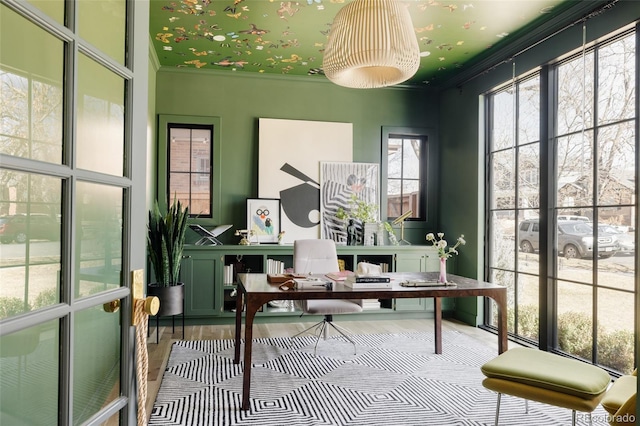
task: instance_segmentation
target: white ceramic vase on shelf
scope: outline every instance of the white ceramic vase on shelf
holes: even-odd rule
[[[362,241],[364,246],[371,246],[376,245],[377,241],[377,233],[378,227],[377,223],[373,222],[365,222],[363,225],[363,237]]]

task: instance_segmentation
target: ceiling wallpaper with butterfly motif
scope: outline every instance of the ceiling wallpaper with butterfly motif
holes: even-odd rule
[[[195,70],[227,70],[231,72],[301,75],[323,78],[322,61],[323,51],[333,18],[340,9],[352,0],[312,0],[290,1],[261,0],[150,0],[150,33],[161,66],[191,68]],[[501,45],[530,28],[548,20],[561,11],[568,1],[562,0],[404,0],[405,5],[409,8],[421,54],[421,65],[416,75],[404,84],[415,85],[427,85],[441,82],[473,63],[491,54]]]

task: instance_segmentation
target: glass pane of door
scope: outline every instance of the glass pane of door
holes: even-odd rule
[[[77,164],[79,168],[115,175],[122,176],[124,168],[124,137],[125,133],[124,114],[125,83],[123,79],[86,56],[80,55],[78,61],[78,121]]]
[[[79,182],[77,188],[77,201],[76,209],[79,222],[77,244],[76,268],[77,276],[75,291],[76,297],[85,297],[98,292],[115,289],[121,286],[122,254],[122,226],[123,192],[121,188],[85,182]]]
[[[59,323],[57,319],[0,337],[0,408],[0,425],[19,425],[48,426],[58,424],[58,400],[59,390],[58,386],[59,368]]]
[[[0,152],[8,155],[60,164],[62,160],[62,109],[63,105],[62,86],[64,67],[64,43],[28,21],[3,5],[0,5],[0,25],[3,37],[21,41],[17,43],[3,43],[0,53],[0,146]]]
[[[78,29],[80,36],[95,46],[121,64],[124,64],[125,59],[126,15],[126,0],[103,0],[99,1],[91,0],[76,0],[78,11]]]
[[[120,351],[121,347],[120,334],[120,316],[121,310],[110,312],[108,306],[96,306],[76,313],[74,324],[74,342],[73,358],[74,362],[73,405],[73,423],[77,425],[81,424],[120,395]]]
[[[0,319],[46,307],[59,302],[60,298],[61,244],[61,225],[62,181],[58,178],[8,170],[0,169],[0,180],[6,189],[0,195],[0,264],[0,273],[2,280],[0,287],[0,299],[5,306],[0,306]]]
[[[65,4],[64,0],[27,0],[27,1],[41,10],[61,24],[64,24],[64,20]]]

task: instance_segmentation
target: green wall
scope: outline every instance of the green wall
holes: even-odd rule
[[[246,197],[257,197],[258,179],[258,118],[271,118],[353,123],[353,161],[380,163],[382,126],[431,128],[437,130],[439,119],[436,96],[433,91],[396,88],[361,90],[340,87],[318,77],[266,76],[245,75],[240,72],[220,72],[161,69],[156,76],[156,114],[220,117],[222,171],[221,218],[214,218],[215,223],[233,223],[236,228],[244,228]],[[413,229],[414,237],[420,241],[424,238],[424,229]],[[237,242],[232,233],[228,232],[222,242]]]

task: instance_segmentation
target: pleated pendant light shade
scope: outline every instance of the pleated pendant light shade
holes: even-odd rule
[[[409,12],[405,4],[395,0],[354,0],[339,11],[333,21],[325,48],[323,62],[324,73],[329,80],[338,85],[353,88],[378,88],[397,84],[407,80],[415,74],[420,64],[419,48]]]

